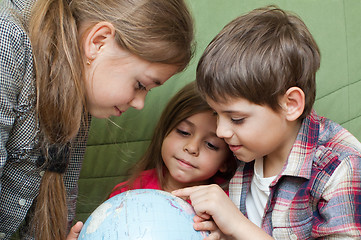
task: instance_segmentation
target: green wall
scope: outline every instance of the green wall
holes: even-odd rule
[[[321,50],[321,67],[317,75],[317,97],[315,108],[317,112],[341,124],[348,129],[360,140],[361,134],[361,0],[279,0],[275,1],[259,0],[187,0],[194,16],[196,33],[197,50],[194,58],[186,71],[173,77],[161,87],[152,90],[147,98],[145,108],[141,111],[130,110],[119,118],[112,119],[121,129],[115,126],[107,120],[93,120],[85,159],[79,183],[79,196],[77,214],[77,218],[83,220],[105,199],[115,184],[126,179],[128,170],[136,160],[138,160],[149,142],[153,129],[164,106],[168,100],[177,90],[190,81],[195,80],[195,70],[197,62],[205,47],[224,25],[234,18],[255,8],[275,4],[284,9],[292,11],[299,15],[305,22],[314,36]]]

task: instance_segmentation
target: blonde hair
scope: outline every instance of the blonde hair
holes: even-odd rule
[[[82,38],[78,31],[79,26],[86,23],[90,27],[102,21],[110,22],[116,29],[115,37],[119,46],[144,59],[153,62],[178,65],[180,72],[187,66],[193,54],[193,25],[191,16],[184,1],[178,0],[73,0],[69,3],[65,0],[37,0],[33,7],[32,13],[29,25],[29,34],[32,45],[34,58],[37,92],[37,110],[40,126],[40,131],[43,152],[47,153],[49,148],[55,145],[60,148],[72,141],[78,132],[82,124],[86,124],[87,114],[84,81],[84,60],[79,43]],[[42,180],[36,206],[34,222],[36,239],[65,239],[67,224],[65,189],[62,182],[62,173],[47,171]],[[46,157],[45,164],[51,161]],[[60,175],[58,177],[52,176],[54,174]],[[56,213],[57,209],[61,210]]]

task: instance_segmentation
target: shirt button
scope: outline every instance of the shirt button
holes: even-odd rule
[[[20,206],[24,206],[26,204],[26,200],[25,199],[21,199],[20,198],[19,203]]]
[[[297,240],[297,235],[295,234],[291,234],[290,239],[293,240]]]
[[[40,171],[39,174],[42,178],[43,176],[45,172],[46,171]]]
[[[0,239],[4,239],[6,236],[6,234],[4,233],[0,233]]]

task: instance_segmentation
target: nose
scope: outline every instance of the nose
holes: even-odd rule
[[[216,134],[219,138],[228,139],[232,137],[233,136],[233,132],[232,130],[224,120],[222,120],[219,118],[217,122],[217,125]]]
[[[143,92],[137,92],[134,97],[129,103],[130,106],[138,110],[139,110],[143,109],[144,105],[147,92],[145,91],[141,91]]]
[[[184,151],[194,156],[198,156],[199,154],[199,144],[197,140],[195,139],[189,139],[189,141],[187,141],[187,142],[184,146]]]

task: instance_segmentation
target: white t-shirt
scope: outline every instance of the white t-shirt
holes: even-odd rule
[[[263,176],[263,158],[255,160],[254,173],[251,184],[251,188],[246,197],[246,207],[248,219],[261,228],[262,221],[264,214],[264,210],[268,200],[270,192],[269,187],[271,183],[272,183],[276,176],[269,177],[265,178]]]

